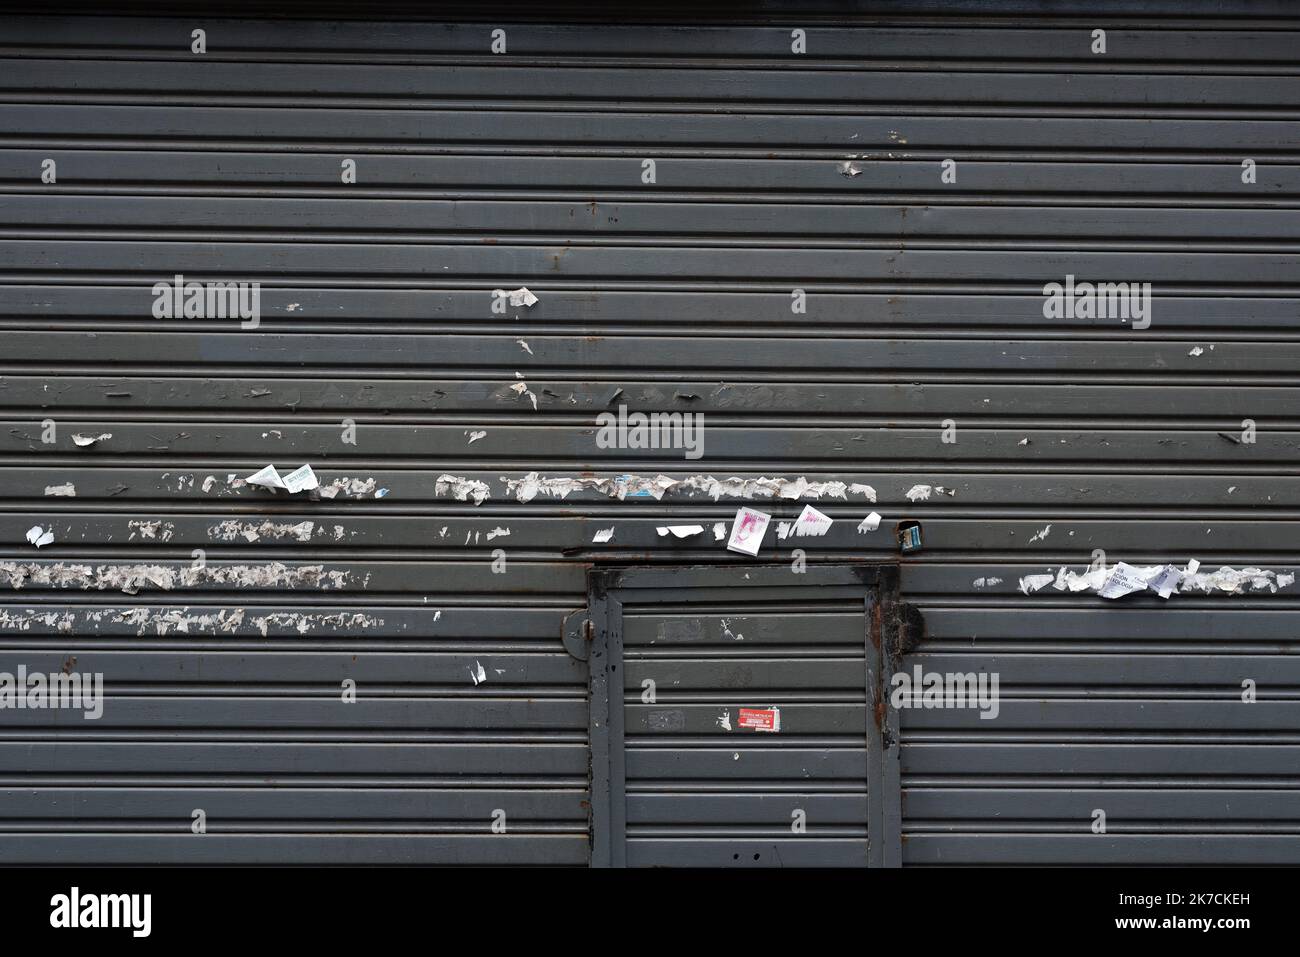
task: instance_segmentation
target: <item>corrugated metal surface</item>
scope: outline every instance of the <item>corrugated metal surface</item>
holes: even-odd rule
[[[619,475],[864,482],[878,493],[817,501],[837,522],[826,537],[799,543],[813,563],[894,559],[893,523],[921,519],[927,550],[903,564],[902,594],[924,610],[929,637],[903,667],[1000,671],[1003,712],[905,711],[902,715],[903,862],[1300,862],[1300,713],[1293,590],[1105,601],[1085,592],[1019,592],[1019,577],[1087,565],[1093,549],[1139,564],[1186,560],[1296,572],[1297,389],[1298,21],[1276,19],[1286,6],[1213,2],[1178,20],[1179,5],[1144,3],[1102,23],[1052,3],[1036,18],[937,17],[940,4],[884,5],[880,19],[820,8],[803,56],[789,52],[794,19],[706,26],[15,18],[0,23],[0,469],[1,669],[103,671],[111,696],[98,723],[62,711],[6,712],[0,734],[4,861],[351,861],[584,863],[587,859],[587,669],[564,653],[559,622],[584,601],[586,562],[745,562],[711,539],[658,537],[666,518],[712,526],[748,500],[790,522],[809,497],[774,500],[730,487],[647,496]],[[1152,328],[1042,317],[1042,286],[1067,276],[1155,285]],[[705,457],[595,446],[595,415],[617,405],[706,415]],[[152,318],[150,286],[179,272],[188,279],[261,281],[262,323]],[[313,464],[337,497],[307,502],[227,483],[267,463]],[[529,498],[528,473],[612,483]],[[494,314],[491,290],[523,285],[541,301]],[[56,542],[36,552],[23,538],[34,523],[52,528]],[[762,559],[788,561],[793,544],[770,535]],[[467,480],[487,483],[486,501],[455,500]],[[855,531],[871,507],[886,516],[878,533]],[[508,53],[488,52],[493,28],[507,30]],[[206,809],[208,834],[190,834],[192,809]],[[207,29],[207,54],[189,52],[193,28]],[[1089,52],[1094,28],[1107,28],[1108,53]],[[1259,682],[1259,702],[1239,702],[1244,678]],[[1225,440],[1251,418],[1258,442]],[[340,703],[343,679],[358,682],[358,703]],[[791,314],[794,288],[808,291],[807,313]],[[957,183],[940,182],[942,160],[957,160]],[[345,158],[357,160],[357,183],[339,182]],[[57,183],[40,183],[45,158],[57,160]],[[916,483],[951,490],[911,502]],[[940,442],[942,420],[958,423],[957,443]],[[1242,183],[1242,159],[1257,161],[1257,183]],[[114,435],[82,449],[73,434]]]

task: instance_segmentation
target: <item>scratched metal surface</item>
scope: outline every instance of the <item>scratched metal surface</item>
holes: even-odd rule
[[[829,3],[809,12],[809,53],[790,55],[791,18],[769,3],[749,22],[598,24],[541,21],[520,8],[497,24],[449,6],[449,23],[369,23],[334,5],[292,6],[301,21],[11,16],[0,30],[0,669],[103,671],[110,692],[101,721],[59,711],[5,711],[0,726],[0,861],[584,863],[588,860],[587,669],[561,646],[560,620],[583,602],[590,563],[746,563],[713,539],[659,537],[660,524],[728,522],[743,502],[789,523],[809,500],[836,521],[824,539],[766,540],[762,561],[894,561],[894,523],[921,520],[926,549],[903,562],[902,595],[925,611],[928,636],[903,666],[1000,672],[1003,703],[995,722],[959,710],[901,713],[903,863],[1300,863],[1300,682],[1295,588],[1107,602],[1088,592],[1019,590],[1021,576],[1083,570],[1097,548],[1114,560],[1296,572],[1300,223],[1299,25],[1286,5],[1184,4],[1145,2],[1079,19],[1068,4],[1001,4],[1013,17],[972,17],[976,4],[884,3],[877,19]],[[1140,332],[1097,320],[1043,319],[1041,289],[1066,275],[1155,285],[1153,326]],[[261,326],[243,331],[231,320],[153,319],[151,285],[174,276],[261,282]],[[595,446],[595,416],[617,405],[706,415],[705,456]],[[775,834],[790,825],[739,789],[642,813]],[[268,463],[312,466],[337,496],[312,502],[229,483]],[[871,484],[878,497],[764,498],[747,479]],[[621,475],[681,481],[664,495],[617,495]],[[540,302],[494,315],[490,291],[524,285]],[[566,496],[528,495],[528,473],[565,482]],[[857,820],[853,799],[823,801],[831,817]],[[56,538],[38,551],[23,538],[38,523]],[[487,52],[493,28],[507,29],[508,53]],[[1088,51],[1095,27],[1108,28],[1108,54]],[[193,808],[208,814],[204,841],[189,833]],[[189,51],[194,26],[208,30],[208,53]],[[885,516],[878,532],[856,531],[870,509]],[[791,289],[808,291],[807,313],[791,314]],[[958,161],[957,183],[939,182],[943,159]],[[1259,682],[1259,702],[1240,703],[1245,678]],[[1107,809],[1108,833],[1090,833],[1095,808]],[[357,183],[339,182],[346,157],[358,160]],[[957,422],[958,442],[940,443],[941,420]],[[57,160],[57,183],[39,182],[45,158]],[[1245,157],[1257,160],[1257,183],[1240,181]],[[951,490],[910,501],[918,483]],[[1232,440],[1249,417],[1259,441]],[[78,448],[74,433],[113,437]],[[360,700],[338,701],[349,677]]]

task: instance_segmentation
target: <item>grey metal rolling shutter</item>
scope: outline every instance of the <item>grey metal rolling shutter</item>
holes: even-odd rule
[[[895,560],[894,524],[920,519],[926,548],[903,561],[901,593],[924,611],[927,638],[900,666],[1001,673],[1002,714],[907,710],[901,715],[902,863],[1300,863],[1295,591],[1297,491],[1298,21],[1279,3],[1145,4],[1087,8],[1072,4],[841,4],[685,23],[362,21],[324,5],[314,19],[11,17],[0,22],[0,670],[103,672],[109,695],[100,721],[54,710],[0,712],[0,860],[7,862],[405,862],[585,864],[588,860],[588,670],[561,643],[561,621],[585,602],[587,565],[745,562],[712,540],[658,536],[664,522],[725,523],[745,501],[788,523],[809,500],[836,521],[826,537],[802,544],[812,564]],[[1104,600],[1088,591],[1019,588],[1022,577],[1083,570],[1099,548],[1113,561],[1262,568],[1234,592]],[[624,402],[632,410],[698,412],[708,420],[704,458],[594,445],[595,416]],[[1044,317],[1042,288],[1067,277],[1154,284],[1152,327]],[[175,276],[261,283],[261,326],[209,319],[153,319],[151,287]],[[334,498],[290,498],[231,482],[266,464],[312,464]],[[493,290],[523,286],[540,301],[493,313]],[[759,560],[788,562],[796,542],[770,538]],[[39,552],[23,536],[35,525],[54,534]],[[879,531],[857,531],[870,508],[885,516]]]

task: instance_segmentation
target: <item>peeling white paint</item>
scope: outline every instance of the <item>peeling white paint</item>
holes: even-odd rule
[[[242,538],[251,543],[263,538],[276,539],[292,538],[300,542],[306,543],[311,541],[314,530],[314,522],[308,520],[296,523],[285,522],[225,520],[207,529],[207,533],[213,540],[224,541],[234,541],[238,538]],[[335,526],[336,538],[341,537],[342,527]]]
[[[142,540],[151,540],[165,542],[172,540],[174,532],[174,523],[161,520],[128,520],[127,526],[130,532],[127,540],[135,540],[137,533]]]
[[[377,480],[372,477],[363,479],[359,478],[341,477],[319,486],[319,493],[322,498],[333,499],[340,495],[350,498],[356,498],[371,497],[376,495]]]
[[[459,501],[466,501],[472,499],[475,505],[479,505],[490,496],[489,486],[483,482],[444,473],[437,478],[435,485],[435,495],[440,496],[449,495]]]
[[[282,563],[220,565],[209,563],[200,568],[189,564],[179,567],[144,563],[95,565],[61,562],[50,565],[33,562],[0,561],[0,582],[6,581],[15,591],[29,585],[87,590],[118,590],[132,595],[151,584],[159,589],[188,588],[206,584],[221,585],[233,588],[313,588],[338,590],[356,585],[350,572],[339,570],[326,571],[323,565],[291,567]]]
[[[650,497],[659,500],[668,492],[702,492],[717,501],[724,497],[747,499],[764,498],[778,498],[786,500],[832,498],[846,499],[849,493],[862,495],[867,501],[875,501],[875,490],[870,486],[857,484],[850,486],[843,482],[810,482],[803,476],[793,479],[760,477],[755,479],[728,478],[720,480],[711,475],[693,475],[677,481],[661,474],[653,477],[629,474],[608,478],[543,477],[534,471],[518,480],[501,476],[508,493],[524,504],[541,494],[562,499],[575,491],[594,490],[611,498]]]
[[[510,389],[516,392],[519,396],[529,398],[535,411],[538,409],[538,402],[536,394],[530,390],[525,382],[519,381],[510,385]],[[522,379],[522,374],[517,372],[516,375]]]
[[[29,631],[35,626],[39,625],[56,630],[61,633],[70,633],[77,622],[77,614],[72,612],[38,612],[28,607],[24,612],[15,613],[0,608],[0,630],[21,631]]]
[[[216,612],[193,613],[189,608],[136,607],[118,611],[107,609],[85,611],[82,631],[99,632],[105,621],[136,628],[137,636],[151,631],[159,636],[174,632],[186,634],[234,634],[248,624],[266,638],[272,626],[288,628],[302,635],[314,630],[359,631],[384,626],[384,619],[360,613],[347,612],[327,613],[274,613],[250,616],[245,609],[222,609]],[[27,631],[38,625],[65,633],[71,632],[77,624],[77,612],[39,613],[30,608],[20,615],[0,609],[0,629]]]

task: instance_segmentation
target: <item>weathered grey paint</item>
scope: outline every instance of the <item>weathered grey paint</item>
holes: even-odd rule
[[[788,566],[798,546],[817,567],[896,562],[895,523],[921,520],[926,548],[900,562],[900,594],[925,614],[926,637],[897,667],[1001,675],[999,718],[958,710],[888,710],[898,777],[884,863],[1300,863],[1300,701],[1294,587],[1105,601],[1088,592],[1019,590],[1021,576],[1083,569],[1092,558],[1296,572],[1300,123],[1295,114],[1300,22],[1286,3],[999,3],[890,2],[787,10],[761,3],[749,19],[594,25],[520,6],[498,24],[453,7],[446,22],[366,22],[323,0],[289,20],[11,16],[0,27],[0,531],[0,670],[104,672],[109,695],[101,721],[62,711],[0,711],[0,862],[588,863],[591,762],[626,760],[647,779],[698,756],[716,736],[689,729],[681,750],[612,755],[589,737],[591,671],[564,650],[561,622],[587,602],[590,566]],[[789,863],[857,862],[868,813],[868,751],[826,753],[815,735],[870,736],[871,717],[811,644],[862,639],[859,614],[836,623],[754,625],[751,677],[824,723],[769,750],[786,785],[833,765],[836,789],[806,793],[810,832],[836,854],[798,851]],[[627,826],[771,843],[791,834],[786,791],[629,788]],[[1153,283],[1154,322],[1143,331],[1097,319],[1044,319],[1042,287],[1065,278]],[[617,406],[706,416],[705,456],[597,448],[595,416]],[[262,324],[152,317],[150,287],[181,272],[194,281],[261,281]],[[836,520],[825,538],[767,540],[758,563],[726,551],[711,531],[746,501],[789,523],[809,500]],[[776,498],[674,487],[660,497],[625,493],[624,474],[707,485],[707,477],[870,484],[877,496]],[[227,483],[267,463],[313,465],[335,499],[290,498]],[[704,702],[728,688],[723,665],[700,658],[678,676]],[[655,855],[632,840],[626,863],[716,863],[725,843]],[[587,481],[562,498],[520,493],[527,474]],[[524,285],[541,301],[494,315],[490,291]],[[681,540],[656,533],[664,524],[704,524],[705,535]],[[37,523],[56,537],[38,552],[23,537]],[[495,27],[507,29],[508,53],[488,53]],[[807,30],[808,54],[789,52],[793,28]],[[871,509],[885,516],[878,532],[856,531]],[[194,28],[207,30],[208,53],[189,52]],[[339,182],[343,159],[358,161],[357,183]],[[208,834],[190,834],[193,809],[206,811]],[[808,291],[807,313],[791,313],[792,289]],[[1107,54],[1089,51],[1095,28],[1107,29]],[[357,445],[340,442],[344,418],[357,422]],[[1239,441],[1243,418],[1257,422],[1257,442]],[[940,442],[942,420],[957,422],[958,442]],[[344,680],[358,683],[357,704],[339,701]],[[917,483],[951,490],[911,502]],[[43,160],[57,161],[57,183],[40,182]],[[73,434],[114,436],[79,448]]]

